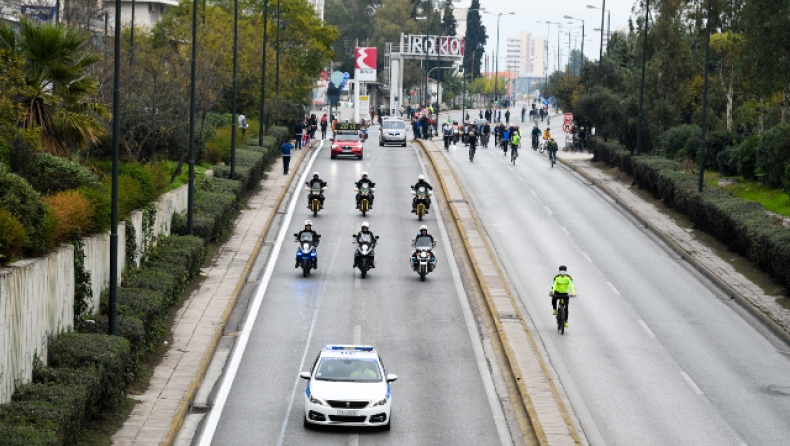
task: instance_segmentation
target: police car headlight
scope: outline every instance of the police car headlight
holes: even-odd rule
[[[373,402],[368,406],[371,407],[376,407],[386,405],[388,401],[388,400],[386,397],[378,401]]]
[[[311,403],[324,406],[328,406],[328,404],[323,400],[317,398],[313,395],[311,394],[309,399]]]

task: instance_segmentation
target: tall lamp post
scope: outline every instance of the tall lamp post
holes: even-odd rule
[[[642,142],[643,107],[644,86],[645,78],[646,56],[648,32],[649,28],[649,12],[650,0],[646,0],[645,13],[645,23],[643,44],[642,67],[640,87],[638,117],[637,138],[636,155],[640,154]],[[600,82],[600,67],[599,69],[599,84]]]
[[[276,86],[275,84],[276,93],[279,97],[280,89],[280,31],[281,25],[280,18],[281,18],[280,14],[281,10],[280,5],[280,0],[277,0],[277,22],[276,45]]]
[[[428,25],[429,19],[426,15],[425,17],[416,17],[415,20],[426,20],[426,35],[424,49],[425,57],[421,60],[422,70],[427,71],[426,61],[427,53]],[[423,103],[424,105],[424,101],[427,96],[427,86],[425,91],[423,88],[423,81],[421,75],[420,84],[420,106],[421,108]]]
[[[261,76],[260,106],[259,115],[259,130],[258,145],[263,146],[264,123],[265,103],[265,90],[266,68],[266,56],[267,36],[268,6],[269,0],[264,0],[263,27],[262,63]]]
[[[114,58],[114,73],[112,139],[112,174],[111,197],[111,224],[110,247],[110,272],[109,297],[108,335],[116,335],[117,302],[118,268],[118,197],[119,163],[120,127],[120,64],[121,44],[121,0],[115,0],[115,12],[114,43],[115,47]]]
[[[197,16],[198,0],[193,0],[192,9],[192,42],[190,66],[190,106],[189,139],[189,175],[187,217],[188,234],[193,236],[194,228],[194,205],[195,187],[194,183],[195,177],[195,172],[194,168],[195,164],[195,116],[196,112],[195,108],[196,88],[196,62],[197,40]]]
[[[497,13],[491,13],[483,11],[484,13],[497,16],[497,35],[495,63],[495,78],[494,95],[495,103],[499,104],[498,103],[498,81],[499,73],[498,69],[499,51],[500,21],[501,15],[515,15],[515,12]]]
[[[602,6],[601,8],[591,5],[587,5],[587,9],[599,9],[602,11],[601,22],[601,42],[599,50],[599,58],[598,81],[598,85],[601,86],[602,70],[602,57],[603,51],[604,23],[605,13],[609,11],[605,7],[605,0],[602,0]]]
[[[705,153],[706,146],[707,106],[708,83],[710,63],[710,40],[712,16],[712,0],[708,0],[706,31],[706,49],[704,73],[702,112],[701,137],[700,145],[699,166],[700,173],[698,187],[700,193],[702,193],[704,185]]]
[[[609,44],[611,37],[611,29],[610,27],[611,23],[610,10],[606,9],[601,11],[605,11],[607,18],[606,37],[607,35],[606,42],[606,46],[607,52],[609,48]],[[601,10],[602,8],[597,7],[593,5],[587,5],[587,8],[590,9]],[[603,32],[603,28],[595,28],[594,31],[599,31]],[[603,41],[601,44],[603,45]]]
[[[237,115],[237,89],[238,81],[237,77],[238,65],[238,0],[234,0],[233,36],[233,51],[232,84],[232,102],[231,145],[231,167],[230,178],[235,180],[236,154]]]
[[[563,17],[566,19],[577,20],[582,22],[582,28],[581,26],[582,32],[581,54],[581,61],[579,67],[579,75],[582,66],[584,62],[584,51],[585,29],[585,24],[583,19],[581,19],[575,18],[567,15]]]

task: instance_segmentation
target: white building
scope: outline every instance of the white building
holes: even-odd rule
[[[22,14],[44,21],[54,22],[58,19],[62,22],[90,23],[90,27],[97,31],[104,31],[106,21],[107,27],[112,30],[114,23],[115,0],[59,0],[60,11],[57,13],[58,0],[0,0],[0,19],[17,22]],[[170,8],[178,6],[178,0],[121,0],[121,18],[124,25],[130,24],[132,19],[132,4],[134,3],[134,18],[135,26],[150,28],[161,20],[164,13]]]
[[[170,8],[177,7],[179,3],[177,0],[121,0],[121,21],[124,27],[131,23],[132,15],[132,5],[134,2],[134,20],[135,28],[150,28],[160,21],[166,11]],[[115,0],[103,0],[105,9],[112,16],[115,9]],[[110,29],[113,29],[114,21],[110,21]]]
[[[467,20],[468,8],[453,8],[453,15],[456,21],[456,36],[465,37],[467,26]]]

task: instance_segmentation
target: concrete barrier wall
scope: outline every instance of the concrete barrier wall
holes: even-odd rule
[[[47,255],[37,258],[24,259],[0,269],[0,404],[8,402],[16,386],[31,381],[33,358],[36,353],[46,364],[48,338],[52,335],[73,329],[74,279],[74,248],[70,245],[63,245]],[[98,309],[101,293],[108,288],[110,272],[110,232],[83,238],[86,268],[91,274],[92,294],[90,312]],[[183,186],[162,196],[155,206],[157,212],[153,227],[154,238],[170,235],[172,213],[185,211],[187,206],[187,187]],[[120,283],[126,262],[125,223],[118,225],[119,272],[118,277]],[[135,229],[136,246],[141,247],[143,236],[143,213],[135,210],[130,216],[131,222]],[[137,254],[134,262],[139,266],[141,255]]]

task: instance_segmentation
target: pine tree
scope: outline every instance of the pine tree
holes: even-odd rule
[[[484,47],[487,41],[487,35],[485,26],[482,23],[479,11],[480,5],[480,0],[473,0],[467,14],[467,26],[465,38],[465,51],[463,64],[465,73],[472,73],[479,75],[481,67],[481,62],[484,51]]]
[[[453,14],[453,9],[448,2],[445,6],[443,13],[442,27],[443,35],[448,36],[455,36],[457,31],[455,26],[457,25],[456,20]]]

